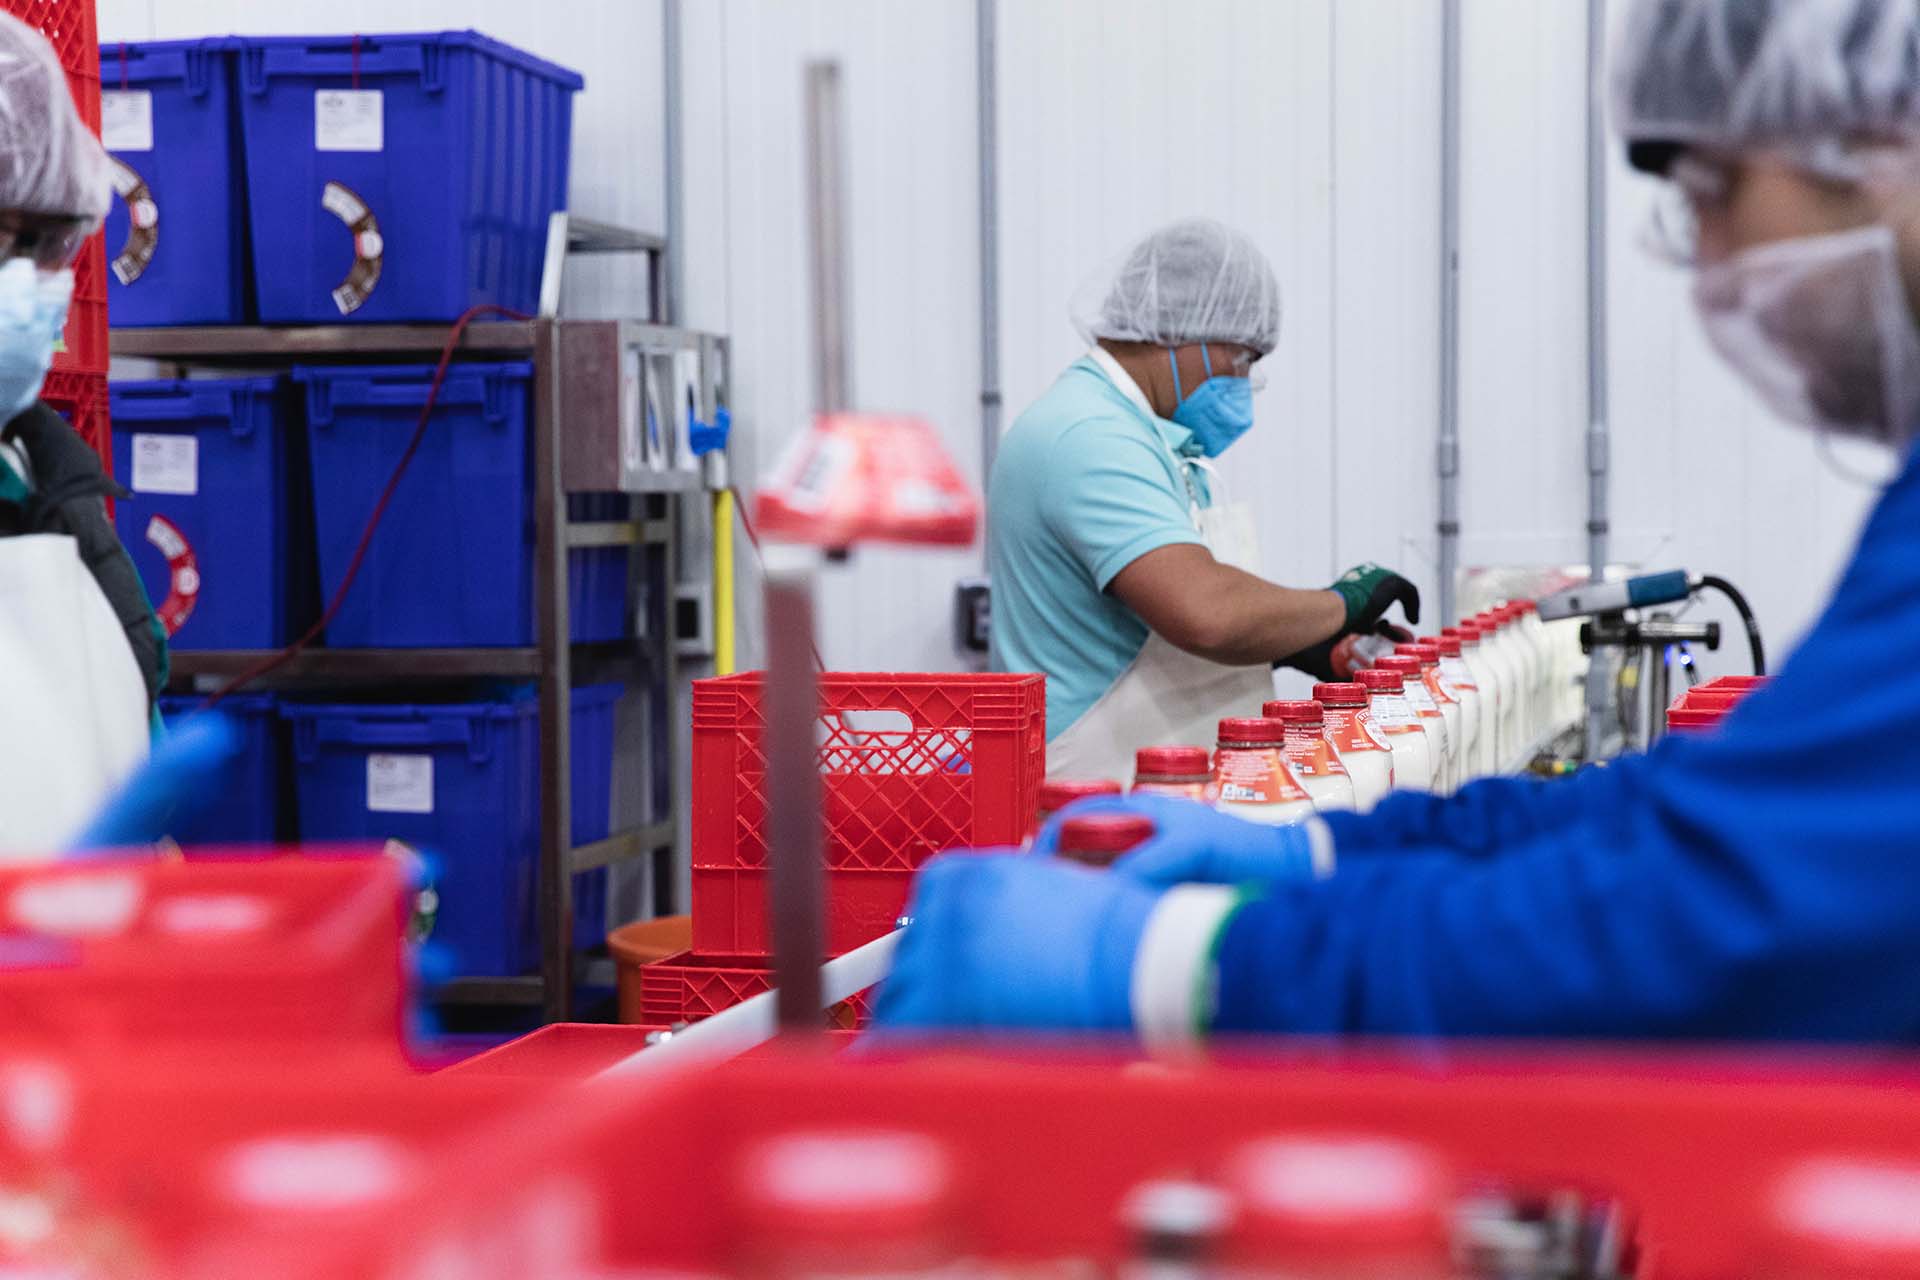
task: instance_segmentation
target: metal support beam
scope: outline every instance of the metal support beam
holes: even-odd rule
[[[539,679],[540,842],[537,906],[541,952],[542,1006],[546,1021],[564,1020],[570,1011],[572,991],[571,813],[570,766],[571,657],[568,586],[567,505],[561,477],[561,389],[559,383],[559,326],[554,319],[544,318],[535,322],[534,418],[535,422],[534,474],[536,634],[539,647],[548,657]]]
[[[1460,538],[1459,493],[1459,400],[1461,104],[1461,0],[1444,0],[1442,9],[1441,180],[1439,419],[1436,449],[1437,497],[1437,566],[1440,625],[1451,625],[1456,619],[1456,587]]]
[[[1587,0],[1587,128],[1586,147],[1587,389],[1588,410],[1584,444],[1588,484],[1588,547],[1590,580],[1597,582],[1605,578],[1610,551],[1610,427],[1608,383],[1607,131],[1603,113],[1599,108],[1605,75],[1606,0]],[[1586,755],[1590,760],[1600,755],[1614,691],[1605,662],[1591,661],[1587,681]]]
[[[981,413],[981,483],[984,491],[991,475],[1001,432],[1002,406],[998,312],[998,202],[997,126],[997,0],[976,0],[977,130],[979,206]]]

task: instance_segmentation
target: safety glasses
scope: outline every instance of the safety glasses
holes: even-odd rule
[[[0,214],[0,263],[17,258],[29,258],[39,270],[50,272],[59,271],[73,265],[90,232],[87,220],[75,217]]]

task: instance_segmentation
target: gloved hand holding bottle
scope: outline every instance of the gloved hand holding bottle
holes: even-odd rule
[[[1332,841],[1324,824],[1315,818],[1291,827],[1252,823],[1188,800],[1154,794],[1124,797],[1101,797],[1078,802],[1052,817],[1035,838],[1032,852],[1046,856],[1056,853],[1061,825],[1074,818],[1102,814],[1137,814],[1150,819],[1156,835],[1114,861],[1109,871],[1162,888],[1187,883],[1226,885],[1313,880],[1332,874]]]
[[[1340,597],[1346,613],[1340,630],[1325,641],[1280,660],[1276,665],[1299,670],[1325,683],[1351,680],[1353,672],[1370,664],[1363,646],[1375,637],[1402,642],[1410,637],[1404,629],[1384,620],[1389,607],[1398,602],[1408,624],[1420,622],[1420,595],[1413,583],[1400,574],[1372,563],[1365,563],[1348,570],[1329,589]]]

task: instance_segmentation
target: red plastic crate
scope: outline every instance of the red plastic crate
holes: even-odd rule
[[[711,869],[695,867],[692,872],[693,949],[700,954],[767,957],[770,923],[766,869]],[[904,911],[912,884],[910,871],[843,869],[826,872],[824,914],[826,955],[841,955],[892,930]]]
[[[1520,1050],[1461,1044],[1389,1058],[1379,1049],[1274,1044],[1217,1061],[1141,1070],[1053,1046],[1050,1060],[947,1055],[929,1060],[840,1063],[799,1047],[630,1085],[580,1088],[551,1097],[445,1154],[431,1183],[402,1190],[363,1214],[318,1220],[304,1236],[269,1235],[234,1244],[221,1274],[305,1278],[460,1274],[472,1280],[557,1280],[628,1273],[743,1274],[750,1241],[778,1248],[775,1225],[753,1216],[737,1195],[743,1170],[767,1140],[899,1135],[936,1146],[951,1174],[949,1214],[935,1219],[940,1241],[987,1272],[1124,1273],[1137,1248],[1117,1219],[1130,1194],[1149,1180],[1218,1178],[1251,1141],[1290,1140],[1412,1152],[1439,1164],[1449,1207],[1477,1191],[1537,1201],[1561,1193],[1622,1203],[1623,1260],[1639,1280],[1726,1280],[1755,1276],[1912,1275],[1914,1182],[1920,1175],[1920,1114],[1910,1057],[1881,1065],[1806,1055],[1751,1058]],[[1380,1268],[1379,1254],[1336,1219],[1328,1233],[1296,1240],[1305,1255],[1267,1271],[1319,1275],[1470,1274],[1447,1265],[1442,1238],[1424,1267]],[[565,1222],[565,1256],[526,1256],[536,1226]],[[1829,1234],[1824,1258],[1783,1237],[1793,1219]],[[1352,1163],[1336,1162],[1329,1188],[1363,1186]],[[1829,1175],[1820,1198],[1806,1195],[1809,1171]],[[1324,1204],[1333,1214],[1360,1201],[1336,1191]],[[1867,1250],[1842,1267],[1851,1231]]]
[[[96,29],[95,0],[0,0],[0,8],[44,33],[60,60],[81,119],[98,135],[101,121],[99,50]],[[54,370],[104,374],[108,367],[108,312],[104,234],[92,238],[75,265],[75,291],[65,334],[66,350],[55,355]]]
[[[689,952],[645,965],[641,969],[641,1014],[648,1025],[669,1026],[685,1022],[695,1022],[772,988],[772,971],[747,959],[705,956]],[[829,1024],[845,1029],[865,1028],[871,1017],[871,991],[861,991],[829,1012]]]
[[[231,853],[186,860],[110,859],[0,869],[0,1020],[12,1042],[28,1037],[77,1049],[126,1052],[161,1043],[323,1045],[376,1044],[399,1050],[409,989],[402,937],[413,898],[406,869],[374,848],[309,849],[303,855]]]
[[[885,933],[899,913],[912,872],[932,854],[953,847],[1016,844],[1029,828],[1045,766],[1045,688],[1039,675],[975,674],[824,673],[820,679],[821,713],[817,738],[826,829],[830,952],[837,954]],[[694,950],[701,953],[748,957],[769,955],[763,900],[766,859],[762,673],[748,673],[694,682],[692,836]]]
[[[1666,713],[1668,730],[1684,732],[1702,730],[1716,725],[1740,700],[1767,682],[1765,677],[1743,676],[1727,676],[1688,689],[1672,702]]]
[[[68,420],[99,457],[107,474],[112,475],[112,449],[108,381],[105,373],[77,373],[57,371],[49,372],[40,397]]]

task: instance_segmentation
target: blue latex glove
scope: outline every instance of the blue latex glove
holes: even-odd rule
[[[1306,881],[1316,878],[1309,837],[1302,826],[1276,827],[1249,822],[1186,799],[1154,795],[1122,797],[1097,797],[1077,802],[1051,818],[1034,840],[1034,852],[1051,855],[1057,851],[1060,826],[1073,817],[1118,813],[1142,815],[1155,822],[1156,836],[1116,860],[1109,870],[1162,888],[1182,883],[1233,884]]]
[[[125,848],[152,844],[163,838],[176,817],[196,809],[219,794],[226,781],[223,775],[239,754],[240,736],[232,721],[214,711],[191,716],[154,744],[149,760],[127,779],[71,844],[71,851]]]
[[[948,1029],[1079,1029],[1125,1031],[1133,1027],[1130,993],[1134,958],[1160,891],[1135,879],[1010,850],[942,856],[929,862],[917,875],[906,927],[891,972],[879,991],[874,1026],[880,1033]]]

